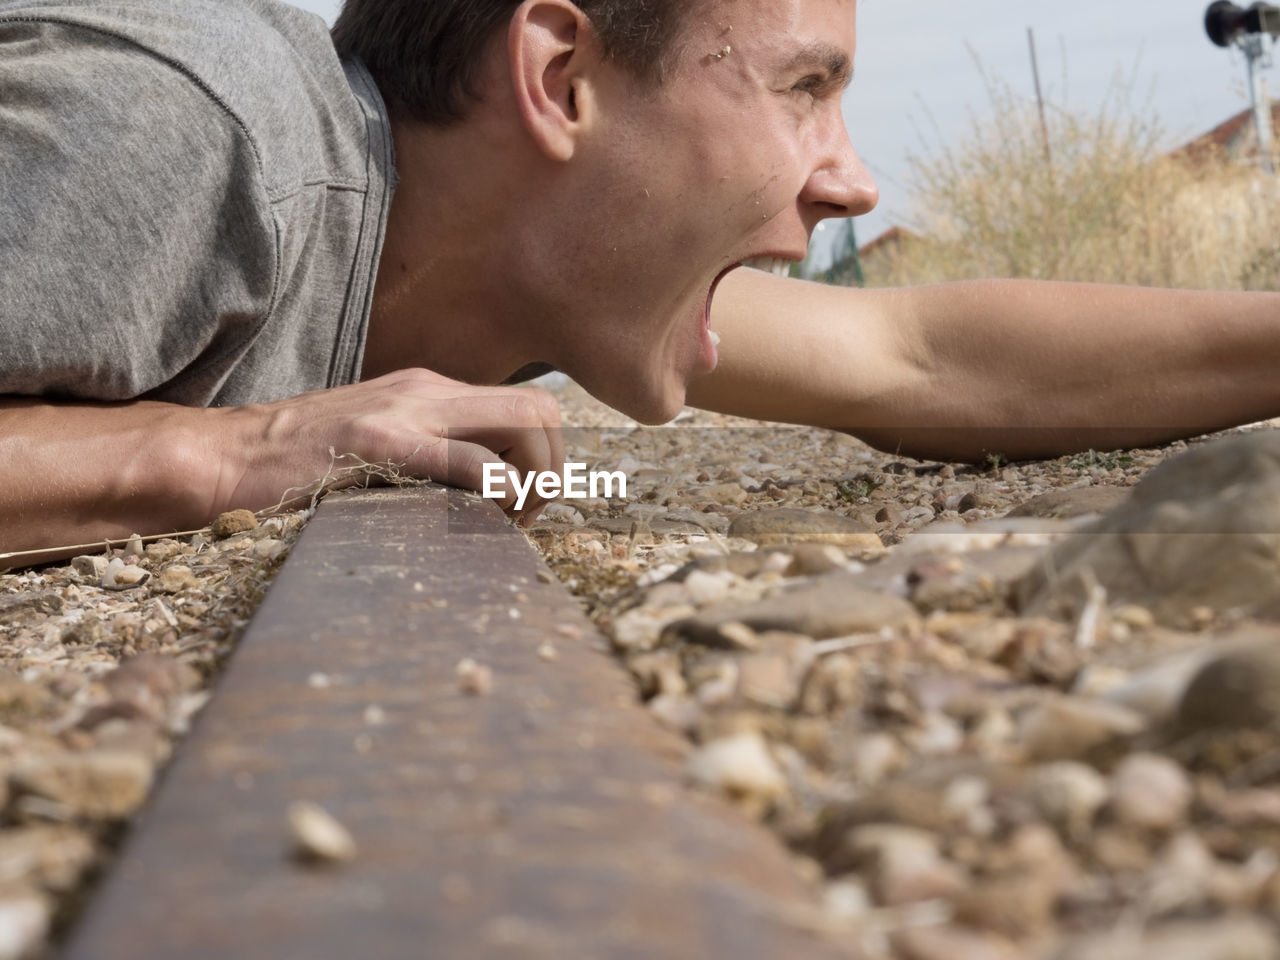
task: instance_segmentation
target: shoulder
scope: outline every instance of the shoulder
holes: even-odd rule
[[[202,113],[220,113],[219,120],[233,127],[255,158],[267,196],[275,200],[317,183],[360,189],[367,179],[367,111],[356,97],[320,18],[274,0],[135,0],[108,4],[93,0],[0,0],[0,43],[44,29],[46,55],[60,58],[64,83],[96,83],[92,71],[110,70],[116,90],[130,90],[143,100],[136,104],[138,117],[165,110],[165,104],[147,99],[203,100]],[[186,86],[188,96],[175,96],[175,87]]]
[[[4,103],[4,136],[0,138],[0,212],[0,327],[6,342],[0,353],[0,392],[130,399],[154,389],[221,346],[217,339],[255,325],[272,303],[278,263],[276,231],[255,151],[235,119],[197,84],[167,62],[112,31],[38,15],[10,15],[13,4],[0,0],[0,103]]]

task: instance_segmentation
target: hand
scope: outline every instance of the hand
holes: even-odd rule
[[[308,393],[274,403],[212,411],[224,414],[231,443],[219,443],[224,456],[209,512],[235,507],[259,509],[277,504],[290,490],[309,495],[324,477],[326,488],[344,486],[373,477],[394,475],[433,480],[452,486],[481,491],[485,463],[505,462],[522,474],[563,469],[564,455],[558,402],[548,391],[528,387],[475,387],[420,369],[399,371],[358,384]],[[546,504],[532,491],[519,516],[529,524]],[[499,504],[510,512],[516,498],[511,491]]]

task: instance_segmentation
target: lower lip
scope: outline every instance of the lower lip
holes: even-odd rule
[[[716,368],[718,361],[718,349],[711,339],[709,329],[704,322],[701,337],[701,365],[705,372],[711,372]]]

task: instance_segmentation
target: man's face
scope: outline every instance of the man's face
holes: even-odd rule
[[[595,88],[597,122],[575,157],[581,177],[576,188],[578,229],[562,254],[576,303],[565,304],[570,339],[560,365],[596,396],[644,421],[668,420],[682,408],[688,379],[713,369],[717,355],[707,329],[711,293],[723,273],[750,258],[802,259],[814,227],[824,217],[858,215],[875,206],[876,190],[852,149],[841,114],[841,95],[851,73],[855,42],[854,0],[711,0],[690,14],[674,71],[657,91],[641,91],[624,71],[609,68]]]

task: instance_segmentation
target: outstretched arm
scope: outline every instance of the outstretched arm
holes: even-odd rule
[[[403,476],[432,479],[470,489],[482,489],[483,463],[505,461],[523,472],[561,469],[563,462],[558,405],[551,395],[535,388],[475,388],[423,370],[405,370],[352,386],[309,393],[268,405],[203,409],[163,403],[58,404],[30,398],[0,397],[0,554],[201,527],[222,511],[235,508],[262,509],[277,505],[291,488],[314,490],[313,482],[354,463],[393,464]],[[21,559],[22,566],[66,555],[55,551]],[[0,559],[0,569],[19,562]]]
[[[852,433],[878,447],[925,458],[978,460],[993,452],[1019,460],[1078,451],[1148,445],[1280,415],[1280,294],[1174,291],[1145,288],[1005,280],[962,282],[889,290],[861,290],[821,286],[738,269],[721,284],[713,306],[712,326],[721,336],[721,362],[716,372],[692,383],[688,398],[693,405],[748,417],[829,427]]]

